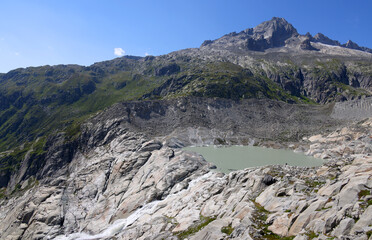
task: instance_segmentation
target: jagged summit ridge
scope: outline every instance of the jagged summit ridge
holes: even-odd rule
[[[254,28],[253,29],[254,37],[258,37],[262,35],[265,37],[263,38],[268,38],[280,36],[285,37],[290,37],[298,35],[297,30],[289,23],[283,18],[274,17],[270,20],[264,22],[258,25]]]
[[[262,51],[269,48],[275,47],[279,47],[285,45],[285,40],[291,37],[294,37],[298,35],[297,30],[289,23],[283,18],[274,17],[270,21],[266,21],[260,24],[252,29],[252,35],[251,33],[252,38],[249,39],[246,46],[250,50]],[[248,34],[251,32],[248,30]]]
[[[341,46],[341,45],[338,41],[330,39],[330,38],[321,33],[317,33],[313,38],[308,32],[307,36],[309,36],[310,40],[313,42],[319,42],[324,44],[337,46]]]
[[[262,23],[253,28],[249,28],[238,33],[234,32],[213,41],[209,40],[205,41],[201,46],[201,48],[206,47],[217,49],[224,49],[236,51],[237,50],[243,50],[263,52],[268,49],[280,47],[287,47],[294,49],[309,51],[319,51],[316,47],[312,46],[312,43],[319,43],[331,46],[335,46],[372,53],[372,49],[360,46],[350,40],[347,43],[343,44],[336,40],[331,39],[323,34],[318,32],[314,37],[309,33],[302,35],[298,33],[295,27],[283,18],[274,17],[270,20]]]

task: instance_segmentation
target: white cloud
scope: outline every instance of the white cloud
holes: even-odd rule
[[[125,51],[121,48],[114,48],[114,55],[119,56],[119,57],[124,55],[125,53]]]
[[[150,54],[146,52],[145,55],[145,56],[149,56]]]

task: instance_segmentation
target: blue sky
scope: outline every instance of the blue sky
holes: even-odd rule
[[[270,19],[274,16],[283,17],[293,25],[302,34],[309,32],[314,35],[319,32],[343,43],[350,39],[362,46],[372,48],[372,1],[368,0],[351,1],[337,0],[308,1],[290,0],[267,0],[263,1],[239,0],[128,0],[22,0],[1,0],[0,9],[0,72],[5,72],[20,67],[62,64],[72,64],[89,65],[96,62],[115,58],[114,49],[119,54],[145,56],[145,54],[156,55],[164,54],[184,48],[199,47],[204,40],[217,38],[225,34],[235,31],[240,31]]]

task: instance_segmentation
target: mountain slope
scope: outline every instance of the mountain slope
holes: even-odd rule
[[[0,76],[0,150],[8,152],[1,153],[0,170],[2,175],[9,176],[19,168],[23,158],[27,155],[34,154],[36,159],[43,157],[47,137],[62,131],[67,133],[66,141],[73,141],[80,133],[80,125],[88,118],[117,102],[134,100],[169,99],[184,97],[226,98],[238,101],[244,99],[270,99],[292,103],[319,104],[355,99],[371,95],[372,85],[372,56],[368,49],[354,50],[350,44],[344,46],[320,34],[313,37],[309,35],[300,35],[294,27],[282,18],[274,18],[253,28],[237,33],[230,33],[216,40],[204,42],[200,48],[182,50],[161,56],[135,57],[128,56],[94,64],[87,67],[71,65],[47,66],[14,70]]]

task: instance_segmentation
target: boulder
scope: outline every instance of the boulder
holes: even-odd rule
[[[340,237],[344,235],[348,235],[350,232],[355,223],[354,219],[350,218],[346,218],[342,220],[337,227],[333,230],[332,234],[337,237]]]
[[[356,222],[354,226],[351,230],[351,234],[358,234],[356,233],[371,231],[372,229],[372,205],[370,205],[364,212],[360,217],[360,219]]]

